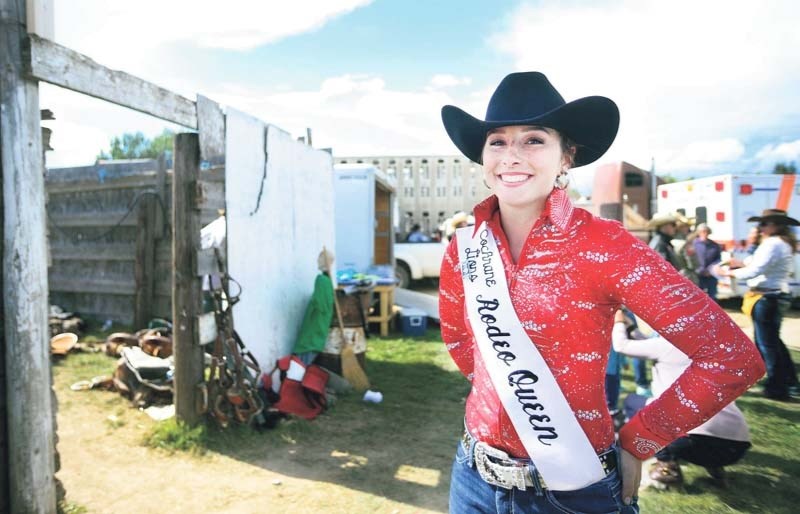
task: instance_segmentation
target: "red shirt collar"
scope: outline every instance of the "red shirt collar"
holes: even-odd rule
[[[548,197],[540,219],[548,221],[563,233],[566,232],[574,211],[574,207],[566,190],[555,189]],[[475,206],[474,210],[475,222],[475,231],[484,221],[489,222],[499,211],[499,201],[495,194],[487,198]]]

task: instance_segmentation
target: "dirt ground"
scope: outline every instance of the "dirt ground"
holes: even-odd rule
[[[164,513],[175,512],[212,513],[316,512],[337,513],[429,513],[447,511],[448,468],[445,464],[452,448],[442,448],[435,467],[414,467],[403,464],[409,462],[424,462],[432,450],[424,444],[407,444],[405,452],[383,451],[379,448],[341,450],[318,440],[311,449],[289,444],[265,448],[247,455],[212,453],[200,457],[179,453],[173,455],[141,446],[142,435],[153,422],[146,414],[132,409],[114,393],[97,391],[71,392],[67,383],[56,374],[56,387],[59,398],[58,435],[62,469],[57,475],[67,489],[67,503],[93,513]],[[792,310],[783,324],[783,339],[794,348],[800,349],[800,311]],[[342,481],[342,472],[359,468],[374,470],[365,464],[379,462],[387,472],[379,477],[371,470]],[[733,304],[725,309],[748,334],[752,335],[751,322]]]

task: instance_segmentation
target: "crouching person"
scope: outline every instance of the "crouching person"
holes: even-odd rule
[[[655,454],[656,461],[648,472],[652,481],[664,486],[679,485],[684,481],[678,461],[684,461],[704,467],[718,485],[724,485],[725,476],[724,467],[738,462],[751,446],[749,429],[743,414],[734,402],[730,402],[719,412],[701,425],[667,445]],[[612,336],[613,346],[616,351],[626,356],[650,359],[654,362],[652,370],[652,390],[654,398],[650,399],[639,397],[641,404],[637,406],[626,400],[626,407],[641,408],[648,402],[659,397],[691,364],[689,356],[660,336],[643,339],[629,339],[628,327],[631,319],[619,310],[616,315]]]

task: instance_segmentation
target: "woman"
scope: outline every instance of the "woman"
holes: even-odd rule
[[[704,467],[718,485],[724,485],[725,472],[723,467],[737,463],[751,446],[749,430],[746,419],[733,401],[710,419],[664,447],[655,456],[657,460],[648,472],[652,480],[663,485],[680,485],[683,479],[679,461],[683,460]],[[644,338],[635,332],[631,333],[632,325],[629,318],[621,310],[616,313],[612,335],[613,349],[625,356],[647,359],[653,362],[653,395],[657,398],[675,381],[691,363],[686,354],[661,337]],[[651,400],[632,395],[626,399],[626,406],[638,401],[637,410]]]
[[[766,365],[767,377],[764,383],[763,395],[769,398],[781,401],[789,401],[791,389],[797,390],[798,379],[794,364],[788,351],[780,336],[783,309],[789,306],[790,298],[784,292],[793,269],[796,240],[790,227],[800,225],[797,220],[788,216],[785,211],[776,209],[765,209],[761,215],[749,218],[747,222],[757,222],[761,237],[760,243],[744,268],[741,261],[732,260],[730,264],[731,269],[717,266],[714,270],[721,276],[734,277],[738,280],[746,280],[750,289],[748,300],[753,300],[751,315],[753,320],[755,341]]]
[[[612,143],[620,121],[617,107],[610,99],[594,96],[566,103],[542,73],[512,73],[500,83],[489,104],[484,122],[451,105],[442,109],[443,124],[454,143],[471,160],[483,164],[484,178],[494,194],[474,208],[476,225],[458,230],[443,260],[440,284],[440,315],[443,339],[457,365],[473,386],[466,404],[465,433],[458,446],[451,479],[450,512],[637,512],[636,496],[643,460],[723,407],[741,393],[764,372],[754,346],[719,307],[655,253],[615,222],[598,218],[572,205],[567,194],[568,169],[596,161]],[[604,379],[614,313],[623,303],[693,359],[693,365],[660,397],[637,414],[620,432],[621,449],[617,458],[612,421],[605,406]]]

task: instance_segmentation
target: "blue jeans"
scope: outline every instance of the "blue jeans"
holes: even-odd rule
[[[463,444],[459,442],[451,474],[449,509],[450,514],[509,513],[526,513],[537,514],[554,513],[563,514],[584,513],[582,514],[639,513],[635,498],[631,505],[623,505],[621,494],[621,480],[617,470],[612,471],[603,479],[582,489],[574,491],[553,491],[536,486],[530,487],[524,491],[514,488],[509,490],[501,487],[490,485],[481,478],[474,464],[472,455],[465,451]],[[532,473],[535,482],[537,473]]]
[[[639,358],[631,358],[634,374],[634,380],[637,386],[645,388],[649,388],[650,384],[650,381],[647,375],[647,359]]]
[[[619,405],[621,378],[619,374],[611,375],[613,374],[605,374],[605,386],[607,406],[610,411],[618,409]]]
[[[716,277],[712,276],[699,276],[698,286],[712,298],[716,300],[717,293],[717,289],[718,281]]]
[[[787,300],[781,295],[764,295],[753,307],[752,316],[754,325],[755,341],[764,361],[767,373],[767,377],[764,383],[764,394],[769,397],[781,399],[788,398],[788,387],[797,384],[798,380],[794,364],[788,351],[780,336],[780,331],[782,320],[782,310],[786,305]]]

